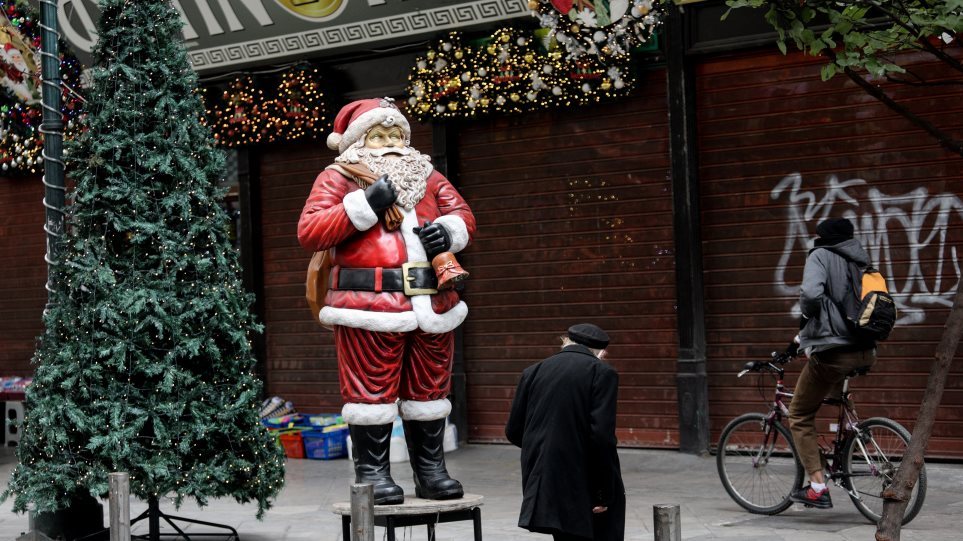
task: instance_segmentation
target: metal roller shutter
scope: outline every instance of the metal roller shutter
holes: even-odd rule
[[[33,368],[30,364],[36,345],[36,339],[44,331],[41,318],[47,298],[47,293],[44,287],[47,279],[47,267],[45,261],[46,242],[44,228],[45,213],[41,202],[44,196],[44,186],[38,176],[26,179],[0,178],[0,207],[3,211],[0,221],[0,253],[3,263],[1,268],[4,278],[0,295],[0,321],[5,322],[0,337],[0,375],[8,376],[15,375],[26,376],[32,374]]]
[[[573,322],[588,321],[602,326],[612,337],[609,360],[620,372],[618,436],[624,446],[678,446],[675,381],[676,333],[671,187],[668,179],[667,120],[664,71],[643,74],[639,92],[618,102],[521,116],[503,116],[466,123],[458,134],[459,189],[473,208],[479,226],[477,238],[461,259],[471,274],[464,297],[470,308],[464,331],[470,440],[476,441],[504,441],[503,429],[521,370],[558,350],[558,339]]]

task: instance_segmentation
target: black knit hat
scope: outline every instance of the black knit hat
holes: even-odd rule
[[[568,337],[574,342],[588,347],[594,349],[605,349],[609,343],[609,336],[602,329],[595,325],[587,323],[582,323],[571,326],[568,330]]]
[[[854,225],[847,219],[841,217],[836,219],[828,219],[821,222],[817,225],[816,232],[822,240],[822,244],[835,244],[853,238],[854,232]]]

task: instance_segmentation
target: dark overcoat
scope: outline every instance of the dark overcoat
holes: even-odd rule
[[[521,449],[523,497],[518,526],[539,533],[565,533],[596,540],[620,541],[624,538],[625,498],[618,457],[615,433],[618,375],[615,369],[596,358],[588,348],[577,344],[566,347],[559,353],[524,370],[516,391],[506,429],[506,438]],[[601,505],[609,508],[606,513],[592,514],[592,507]]]

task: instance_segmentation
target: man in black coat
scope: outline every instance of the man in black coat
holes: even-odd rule
[[[597,326],[583,323],[570,327],[562,351],[524,370],[515,395],[506,429],[507,439],[522,449],[523,499],[518,526],[534,532],[552,534],[555,540],[605,540],[620,541],[624,538],[625,500],[615,433],[618,375],[615,369],[601,361],[609,341],[608,335]]]

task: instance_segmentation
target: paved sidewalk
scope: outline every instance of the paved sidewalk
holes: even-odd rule
[[[746,513],[727,497],[717,477],[714,457],[698,457],[671,451],[641,450],[620,450],[628,503],[626,533],[627,540],[652,540],[652,506],[671,502],[682,505],[682,539],[697,541],[721,539],[745,541],[815,540],[824,541],[873,541],[875,527],[867,523],[840,489],[833,490],[835,508],[827,511],[794,507],[773,518]],[[288,460],[286,486],[264,521],[254,519],[255,507],[238,505],[232,500],[220,500],[201,510],[191,503],[176,512],[168,506],[165,511],[179,515],[228,524],[239,530],[242,541],[341,540],[340,519],[330,511],[332,503],[349,499],[350,463],[346,460],[324,461]],[[448,454],[449,471],[471,492],[485,497],[482,513],[484,539],[491,541],[550,540],[547,536],[531,534],[516,527],[520,495],[519,450],[508,445],[470,445]],[[963,464],[929,464],[929,490],[922,513],[902,532],[903,541],[958,541],[961,537],[958,517],[963,516]],[[13,540],[28,527],[26,517],[12,514],[10,501],[0,505],[0,540]],[[438,525],[437,541],[472,540],[470,521]],[[414,493],[408,464],[393,464],[393,475],[408,493]],[[5,485],[15,459],[8,451],[0,456],[0,485]],[[398,531],[398,539],[418,541],[427,539],[424,526]],[[138,501],[131,505],[134,516],[146,507]],[[383,539],[383,530],[377,527],[376,539]],[[144,529],[135,525],[135,533]]]

